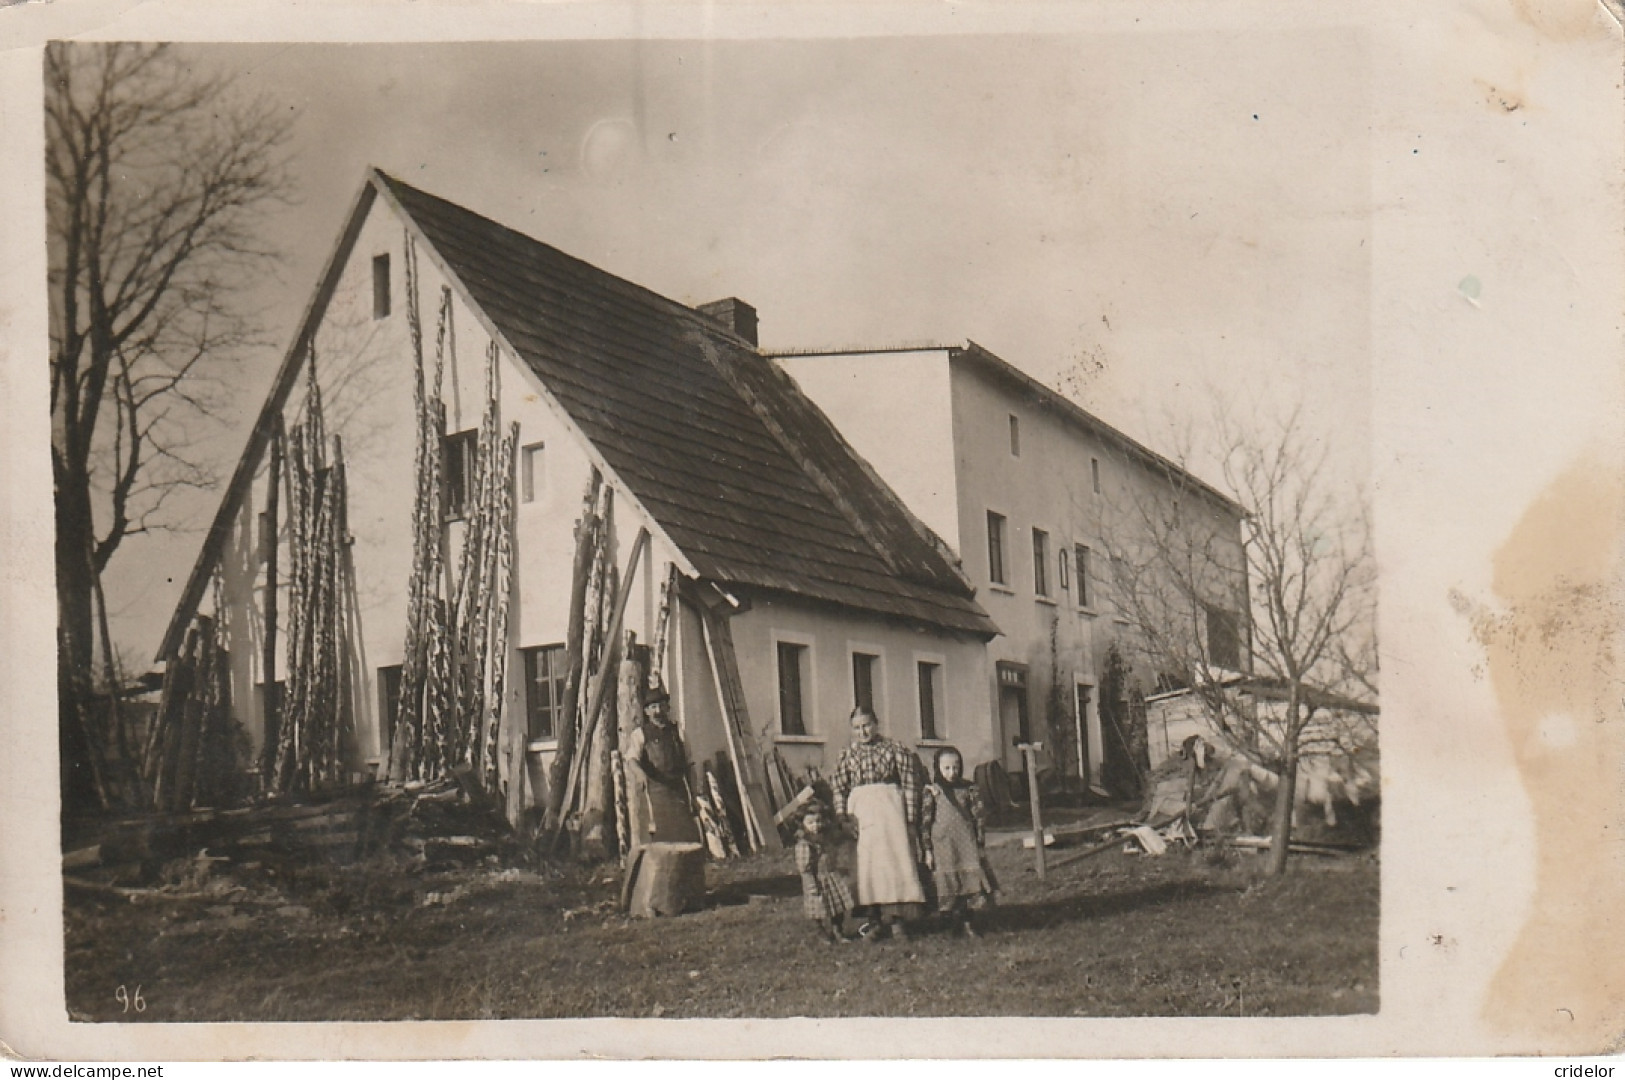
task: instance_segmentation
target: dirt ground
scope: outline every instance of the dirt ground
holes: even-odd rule
[[[1032,870],[1032,852],[1010,843],[989,852],[1004,891],[976,940],[922,931],[906,942],[831,944],[820,939],[804,914],[789,852],[710,865],[706,907],[672,919],[634,920],[617,913],[618,870],[578,865],[439,865],[383,854],[353,865],[199,864],[181,899],[69,890],[65,906],[67,999],[71,1018],[81,1021],[262,1021],[567,1017],[730,1017],[1004,1015],[1295,1015],[1375,1012],[1378,1005],[1378,859],[1374,853],[1333,857],[1299,856],[1285,879],[1265,879],[1259,854],[1199,849],[1155,858],[1119,850],[1053,867],[1042,882]],[[1062,863],[1080,849],[1051,848],[1051,863]]]

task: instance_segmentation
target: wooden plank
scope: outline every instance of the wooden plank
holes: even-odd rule
[[[572,761],[562,803],[566,807],[572,806],[583,771],[584,759],[593,745],[593,737],[609,686],[615,684],[618,673],[620,628],[644,547],[650,540],[647,528],[640,528],[633,545],[626,570],[622,577],[620,591],[606,638],[609,644],[592,688],[585,723],[577,753]],[[556,838],[563,833],[562,820]]]
[[[759,764],[761,757],[752,734],[738,667],[737,654],[727,620],[702,602],[699,606],[707,653],[724,715],[724,727],[747,822],[759,849],[780,850],[783,842],[772,823],[772,813]]]

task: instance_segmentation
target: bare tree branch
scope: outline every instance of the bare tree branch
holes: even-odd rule
[[[1189,689],[1216,731],[1238,752],[1281,778],[1276,823],[1277,869],[1283,867],[1295,770],[1313,720],[1318,741],[1352,738],[1351,733],[1321,734],[1327,691],[1375,701],[1375,576],[1364,493],[1339,491],[1327,477],[1327,449],[1308,435],[1299,409],[1274,424],[1243,426],[1221,406],[1212,425],[1224,487],[1247,514],[1238,525],[1221,514],[1205,513],[1185,474],[1171,474],[1167,485],[1145,488],[1111,510],[1114,520],[1105,530],[1114,605],[1138,644],[1138,663],[1150,669],[1160,689]],[[1224,629],[1227,611],[1242,619],[1249,647],[1232,657]],[[1265,692],[1283,700],[1280,708],[1260,705]],[[1251,678],[1255,693],[1241,693]]]
[[[265,211],[290,198],[291,177],[285,151],[294,115],[243,93],[232,75],[199,73],[169,46],[131,43],[79,44],[56,42],[45,49],[46,166],[51,308],[52,463],[56,494],[58,591],[66,685],[86,685],[93,658],[93,600],[109,561],[127,537],[165,526],[162,510],[173,492],[208,482],[206,470],[187,454],[195,427],[210,414],[210,375],[259,340],[260,328],[242,301],[246,287],[274,255],[261,233]]]

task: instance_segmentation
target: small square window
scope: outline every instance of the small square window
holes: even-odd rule
[[[376,320],[388,317],[391,312],[390,256],[386,253],[375,256],[372,261],[373,316]]]
[[[522,487],[522,502],[529,503],[536,501],[544,480],[543,467],[543,456],[544,444],[539,442],[523,447],[521,457]]]

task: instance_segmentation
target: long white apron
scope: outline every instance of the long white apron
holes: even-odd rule
[[[923,903],[925,899],[906,822],[901,788],[890,784],[869,784],[856,787],[847,799],[848,812],[857,819],[859,831],[856,856],[857,900],[860,905],[896,903]]]

